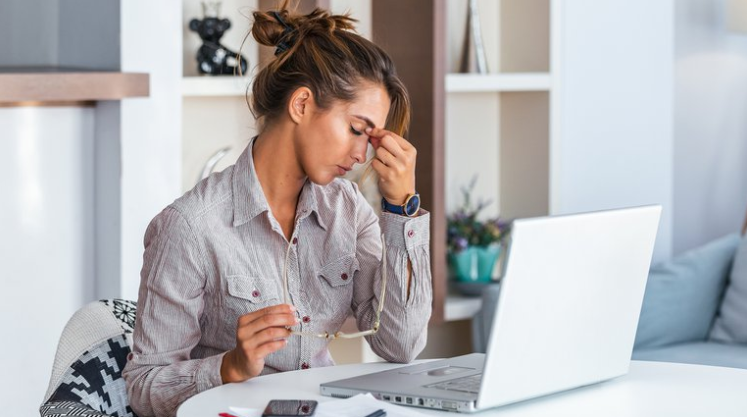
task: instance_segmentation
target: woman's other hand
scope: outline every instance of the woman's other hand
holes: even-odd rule
[[[236,336],[236,347],[224,356],[220,370],[223,383],[240,382],[259,375],[264,368],[266,356],[285,347],[291,331],[286,328],[299,324],[294,314],[295,308],[287,304],[281,304],[264,308],[241,316],[238,320]]]
[[[403,138],[390,131],[379,128],[368,128],[365,132],[369,135],[371,143],[375,151],[375,156],[372,162],[372,166],[379,176],[378,185],[381,195],[391,204],[402,205],[410,195],[415,194],[415,168],[417,151],[413,145]]]

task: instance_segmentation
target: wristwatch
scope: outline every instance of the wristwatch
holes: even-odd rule
[[[417,192],[409,196],[406,200],[404,204],[400,205],[395,205],[390,203],[384,198],[382,198],[382,210],[396,214],[403,215],[408,217],[412,217],[416,215],[420,208],[420,197]]]

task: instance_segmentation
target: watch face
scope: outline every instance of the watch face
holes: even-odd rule
[[[418,211],[420,206],[420,202],[419,195],[415,194],[410,197],[406,203],[405,211],[408,216],[412,216],[416,214]]]

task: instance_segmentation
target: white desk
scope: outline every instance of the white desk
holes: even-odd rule
[[[742,417],[747,416],[747,370],[696,365],[633,361],[628,375],[607,382],[521,403],[498,408],[475,414],[482,417],[493,416],[509,417],[532,416],[615,417],[619,416],[652,417],[675,416],[679,417],[694,416]],[[319,383],[393,368],[401,365],[385,363],[369,363],[321,368],[264,376],[242,383],[225,385],[202,393],[186,401],[178,411],[177,417],[215,417],[221,412],[227,412],[229,406],[262,409],[270,399],[315,399],[321,402],[337,400],[319,395]],[[425,413],[444,417],[458,415],[436,410],[416,409]]]

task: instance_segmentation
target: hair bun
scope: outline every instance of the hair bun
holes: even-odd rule
[[[279,10],[263,12],[258,11],[253,13],[254,23],[251,31],[253,36],[258,43],[265,46],[277,47],[276,55],[290,49],[303,38],[316,32],[332,33],[336,30],[355,30],[354,23],[358,21],[348,15],[334,15],[324,9],[318,8],[306,15],[296,14],[288,10],[286,0]]]

